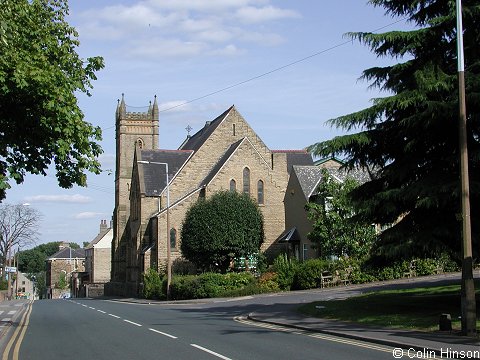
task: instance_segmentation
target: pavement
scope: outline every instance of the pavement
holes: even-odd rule
[[[248,320],[277,325],[356,340],[388,346],[398,350],[403,349],[402,355],[408,356],[416,354],[415,358],[432,358],[433,351],[437,357],[442,359],[453,358],[458,354],[458,358],[480,359],[480,338],[462,336],[456,332],[424,332],[385,328],[371,327],[359,324],[319,318],[307,317],[295,311],[295,306],[290,310],[283,308],[280,312],[270,311],[265,306],[261,311],[249,313]]]

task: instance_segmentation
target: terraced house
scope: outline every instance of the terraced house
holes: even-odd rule
[[[170,241],[173,264],[181,258],[180,245],[181,226],[187,210],[200,198],[208,197],[221,190],[241,191],[250,194],[257,202],[264,216],[265,241],[261,250],[272,256],[284,247],[276,241],[285,230],[284,198],[290,173],[295,165],[313,165],[311,156],[305,150],[270,150],[233,105],[193,135],[186,138],[176,150],[160,149],[158,143],[159,127],[159,112],[156,98],[146,112],[129,112],[123,96],[116,109],[116,146],[115,201],[112,248],[112,266],[111,281],[106,288],[108,293],[122,295],[138,295],[141,288],[141,274],[151,267],[158,269],[165,268],[167,256],[167,241]]]

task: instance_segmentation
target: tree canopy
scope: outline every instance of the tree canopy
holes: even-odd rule
[[[319,185],[315,199],[307,204],[308,216],[313,224],[313,230],[308,235],[309,239],[315,244],[319,250],[321,257],[326,258],[331,256],[335,256],[339,257],[344,256],[362,258],[368,255],[376,238],[375,228],[370,223],[362,224],[357,222],[352,224],[350,220],[354,215],[355,211],[349,198],[348,194],[360,184],[349,176],[342,182],[333,178],[325,168],[322,173],[322,179]]]
[[[45,262],[47,258],[59,251],[60,242],[49,242],[51,243],[41,244],[31,249],[26,250],[22,250],[19,254],[18,265],[20,271],[31,274],[38,273],[45,270]]]
[[[45,175],[49,166],[53,163],[59,185],[68,188],[74,184],[86,186],[86,172],[100,173],[100,165],[97,159],[102,150],[98,143],[101,139],[101,129],[83,120],[84,116],[77,102],[76,93],[84,93],[90,96],[91,82],[96,79],[95,72],[103,68],[103,59],[99,57],[82,58],[75,52],[79,44],[77,31],[64,20],[68,14],[68,0],[0,0],[0,200],[4,198],[11,179],[20,184],[27,173]]]
[[[264,239],[263,217],[258,206],[248,194],[226,191],[221,191],[206,199],[200,199],[188,210],[182,226],[181,237],[181,247],[182,255],[203,270],[215,270],[226,271],[232,259],[236,257],[257,254]]]
[[[378,252],[386,256],[421,255],[434,255],[446,248],[458,253],[461,245],[461,196],[458,132],[458,94],[455,1],[449,0],[370,0],[371,5],[385,8],[387,15],[408,19],[416,28],[408,31],[393,31],[377,34],[361,32],[348,33],[349,37],[365,44],[380,57],[392,57],[400,61],[392,66],[366,68],[361,78],[387,94],[383,97],[376,98],[368,108],[330,120],[330,125],[352,132],[308,147],[313,154],[325,156],[333,154],[345,157],[347,168],[362,167],[371,171],[374,176],[373,180],[361,185],[350,193],[356,209],[356,219],[373,223],[394,225],[380,235]],[[472,232],[475,252],[479,250],[480,215],[480,0],[463,0],[463,13],[466,93]]]

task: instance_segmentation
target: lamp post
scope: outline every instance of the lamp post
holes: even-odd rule
[[[168,301],[170,298],[170,289],[172,274],[171,252],[170,235],[170,227],[169,220],[170,204],[169,181],[169,172],[168,163],[142,160],[138,160],[137,163],[144,164],[149,164],[160,165],[165,166],[166,172],[166,193],[167,197],[166,216],[166,225],[167,255],[167,290],[166,288],[167,293],[166,295]],[[160,193],[159,196],[159,205],[160,203]],[[160,210],[160,204],[159,206],[159,212]]]
[[[462,18],[462,7],[461,0],[456,0],[457,38],[458,81],[459,83],[459,135],[460,161],[462,208],[462,248],[463,254],[462,261],[461,314],[462,332],[466,335],[472,335],[476,334],[476,312],[475,289],[473,275],[473,265],[471,227],[470,206],[469,183],[468,157],[467,144],[467,132],[466,125],[467,121],[466,112],[464,65],[463,33]]]

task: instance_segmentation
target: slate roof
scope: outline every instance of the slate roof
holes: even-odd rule
[[[209,137],[214,131],[226,116],[233,108],[233,104],[231,107],[212,121],[208,121],[203,128],[189,138],[180,146],[179,150],[190,150],[197,151]]]
[[[82,249],[72,249],[68,247],[64,247],[66,248],[61,249],[56,253],[46,259],[48,260],[61,259],[80,258],[85,258],[85,249],[81,248]]]
[[[168,176],[170,181],[178,172],[194,152],[190,150],[145,150],[141,150],[139,161],[148,161],[153,162],[168,163],[169,172]],[[146,164],[138,163],[139,171],[143,171],[145,191],[145,196],[159,196],[166,186],[166,166],[158,164]]]
[[[293,227],[293,228],[286,230],[277,238],[276,242],[281,243],[296,243],[300,242],[300,236],[298,231],[296,227]]]
[[[317,166],[293,166],[294,171],[297,176],[301,188],[307,200],[316,193],[316,190],[322,177],[322,170],[326,169],[331,176],[339,182],[343,182],[348,177],[354,179],[361,184],[370,180],[369,174],[365,171],[358,169],[351,170],[332,168],[324,168]]]
[[[294,150],[290,151],[285,151],[287,155],[287,168],[288,174],[290,174],[294,165],[312,166],[313,164],[313,160],[311,154],[303,150]]]
[[[303,193],[307,201],[313,194],[314,194],[316,190],[321,179],[322,172],[322,168],[313,165],[311,166],[293,166],[293,170],[296,175]]]
[[[347,177],[352,178],[361,184],[371,180],[368,172],[360,169],[354,169],[349,171],[344,169],[338,168],[340,169],[327,169],[331,175],[339,179],[343,182]]]

